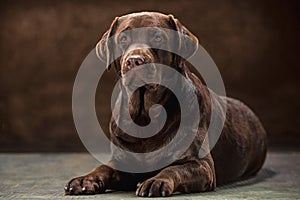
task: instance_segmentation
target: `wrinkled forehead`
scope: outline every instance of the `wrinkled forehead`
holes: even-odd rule
[[[170,22],[169,18],[165,15],[159,14],[136,13],[132,14],[131,14],[123,16],[119,18],[119,25],[117,28],[116,33],[119,33],[127,30],[131,30],[136,28],[149,27],[158,27],[170,29],[172,28]]]

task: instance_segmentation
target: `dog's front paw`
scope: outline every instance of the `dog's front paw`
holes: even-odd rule
[[[157,197],[161,196],[164,197],[169,196],[173,193],[174,189],[174,183],[172,180],[166,179],[157,178],[153,177],[145,181],[139,185],[136,191],[136,195],[138,196],[145,197]]]
[[[74,178],[69,181],[65,186],[64,188],[65,192],[65,195],[90,195],[99,193],[103,193],[105,190],[103,182],[101,181],[99,177],[94,176],[90,175],[86,175],[88,176],[83,176]]]

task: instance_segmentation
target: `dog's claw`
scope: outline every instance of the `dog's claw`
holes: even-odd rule
[[[162,191],[162,196],[165,197],[166,196],[166,192],[164,191]]]
[[[87,189],[84,187],[83,186],[82,191],[85,191]]]
[[[68,187],[66,185],[64,188],[65,191],[68,191]]]
[[[144,197],[145,193],[144,192],[140,195],[143,197]]]
[[[152,193],[150,193],[149,192],[148,197],[151,197],[152,195]]]
[[[71,191],[74,189],[71,187],[68,189]]]

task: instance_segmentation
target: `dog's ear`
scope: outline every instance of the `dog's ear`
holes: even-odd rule
[[[112,38],[110,38],[115,32],[116,29],[118,25],[118,17],[116,17],[112,23],[108,31],[106,31],[96,46],[96,54],[99,59],[105,63],[106,63],[108,71],[112,65],[113,67],[116,63],[115,64],[114,50],[115,52],[114,46],[114,42]]]
[[[170,22],[172,23],[175,29],[178,33],[179,37],[177,43],[178,41],[178,45],[180,55],[186,59],[190,58],[197,50],[198,48],[198,42],[199,42],[196,36],[195,36],[185,27],[180,23],[178,19],[174,18],[174,16],[170,14],[169,16],[168,14]]]

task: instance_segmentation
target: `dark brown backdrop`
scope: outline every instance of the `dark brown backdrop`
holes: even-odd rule
[[[210,54],[218,66],[223,77],[228,95],[241,99],[254,109],[261,119],[269,134],[269,139],[271,146],[281,145],[293,147],[300,144],[298,127],[300,123],[299,110],[300,97],[299,92],[300,75],[299,58],[299,26],[299,2],[295,1],[240,1],[236,0],[224,1],[189,1],[185,0],[173,1],[102,1],[54,1],[50,0],[38,1],[0,1],[0,119],[0,151],[80,151],[84,150],[74,127],[71,110],[71,100],[73,82],[80,64],[88,53],[92,50],[96,43],[115,17],[131,12],[147,10],[173,14],[197,36],[201,39],[203,46]],[[110,116],[108,102],[103,96],[110,96],[110,89],[113,83],[113,73],[108,73],[104,80],[108,86],[102,88],[101,94],[108,94],[97,96],[99,119],[105,126]]]

